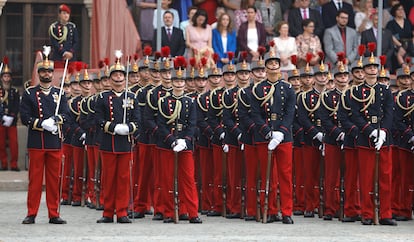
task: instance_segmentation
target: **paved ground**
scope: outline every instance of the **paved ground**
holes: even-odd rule
[[[219,241],[345,241],[414,241],[414,221],[406,222],[400,222],[397,227],[379,226],[363,226],[359,223],[343,224],[337,221],[324,221],[316,218],[312,219],[305,219],[301,217],[294,217],[295,225],[285,225],[280,223],[264,224],[253,222],[245,222],[241,220],[227,220],[223,218],[209,218],[202,216],[203,224],[189,224],[185,221],[178,224],[165,224],[151,220],[151,215],[144,219],[136,220],[131,224],[96,224],[96,220],[101,216],[101,212],[79,207],[63,206],[61,212],[62,217],[69,223],[65,225],[54,225],[48,224],[45,202],[45,194],[43,194],[39,214],[34,225],[22,225],[21,221],[26,216],[26,191],[0,191],[0,241],[92,241]]]

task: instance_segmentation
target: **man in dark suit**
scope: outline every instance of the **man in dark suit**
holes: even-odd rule
[[[382,29],[382,47],[381,54],[387,56],[387,60],[388,60],[385,65],[387,69],[391,70],[392,66],[392,59],[394,52],[392,37],[392,34],[390,30],[386,29]],[[361,35],[361,44],[367,45],[370,42],[377,42],[378,26],[378,14],[374,14],[372,18],[373,26],[373,27],[369,29],[362,32]],[[365,56],[369,56],[370,52],[367,50],[365,54]]]
[[[182,30],[173,26],[174,17],[173,13],[167,10],[163,15],[164,26],[162,27],[161,32],[161,46],[169,46],[170,48],[170,53],[172,57],[185,55],[184,54],[185,50],[185,41],[184,39]],[[157,31],[155,28],[153,38],[152,47],[155,51],[156,48],[157,38]]]
[[[305,19],[312,19],[315,24],[315,29],[314,33],[321,39],[322,39],[324,28],[321,16],[317,10],[309,8],[310,0],[299,0],[299,8],[291,9],[289,12],[288,16],[289,32],[292,37],[295,37],[303,33],[302,22]]]
[[[322,20],[325,28],[329,28],[335,25],[336,25],[336,16],[337,12],[339,9],[343,9],[348,12],[349,16],[349,20],[347,26],[353,28],[355,28],[354,17],[354,13],[352,5],[342,0],[331,0],[331,1],[327,3],[322,6]]]

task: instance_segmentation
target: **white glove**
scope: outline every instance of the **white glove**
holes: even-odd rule
[[[284,134],[282,132],[278,131],[272,131],[272,139],[276,139],[280,144],[282,142],[284,138]]]
[[[224,153],[228,153],[229,151],[229,147],[226,143],[225,145],[223,145],[222,149]]]
[[[241,144],[240,149],[242,151],[244,151],[245,146],[243,145],[245,144]]]
[[[241,138],[242,136],[241,132],[237,137],[238,142]]]
[[[409,143],[414,143],[414,135],[413,138],[412,136],[408,142]]]
[[[318,132],[313,138],[314,139],[316,139],[320,142],[322,142],[323,137],[323,133],[322,132]]]
[[[269,143],[268,146],[268,150],[273,151],[280,143],[281,142],[276,139],[272,138]]]
[[[344,141],[345,134],[346,133],[342,132],[337,136],[336,141]]]
[[[5,114],[2,118],[3,122],[3,126],[8,127],[10,127],[14,119],[14,117],[6,115]]]
[[[45,119],[41,124],[42,128],[52,133],[56,133],[58,129],[58,128],[55,122],[52,118],[47,118],[49,119]]]
[[[114,129],[114,133],[120,135],[129,135],[129,128],[127,124],[117,124]]]
[[[377,142],[375,142],[375,148],[376,150],[380,150],[385,141],[386,140],[380,139],[379,138]]]
[[[369,138],[370,138],[374,137],[374,141],[375,143],[378,135],[378,132],[376,128],[375,130],[373,130],[369,136]]]
[[[176,152],[180,152],[186,149],[187,147],[186,143],[184,139],[178,139],[177,138],[176,143],[173,148],[173,151]]]
[[[225,136],[225,132],[222,132],[219,137],[219,140],[224,140]]]
[[[319,150],[321,151],[322,156],[325,156],[325,144],[324,143],[319,146]]]
[[[81,141],[86,139],[86,133],[84,133],[80,136],[79,140]]]

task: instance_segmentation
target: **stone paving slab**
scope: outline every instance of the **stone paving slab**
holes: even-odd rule
[[[4,242],[25,241],[155,241],[282,241],[389,241],[414,241],[414,221],[400,222],[397,227],[381,226],[362,226],[359,222],[346,224],[336,221],[326,221],[316,218],[306,219],[302,217],[294,216],[295,225],[285,225],[280,223],[264,224],[253,222],[246,222],[240,219],[230,220],[219,217],[214,218],[202,216],[203,224],[191,224],[183,221],[178,224],[164,224],[159,221],[152,221],[150,215],[143,219],[137,219],[131,224],[96,224],[96,220],[101,217],[102,212],[80,207],[62,206],[61,217],[69,223],[65,225],[53,225],[48,223],[45,201],[45,194],[43,194],[40,209],[34,225],[22,225],[21,222],[26,214],[26,200],[27,192],[16,192],[0,192],[0,241]]]
[[[26,171],[14,172],[16,171],[0,171],[0,191],[27,191],[28,185],[28,172]]]

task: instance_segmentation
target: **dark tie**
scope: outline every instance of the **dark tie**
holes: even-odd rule
[[[337,2],[338,8],[338,10],[342,8],[342,2],[340,1]]]
[[[171,40],[171,30],[169,27],[167,30],[167,35],[169,40]]]
[[[344,52],[346,55],[346,31],[345,33],[346,29],[344,28],[340,28],[341,32],[341,35],[344,47]]]
[[[308,18],[306,9],[303,9],[303,18],[304,20]]]

